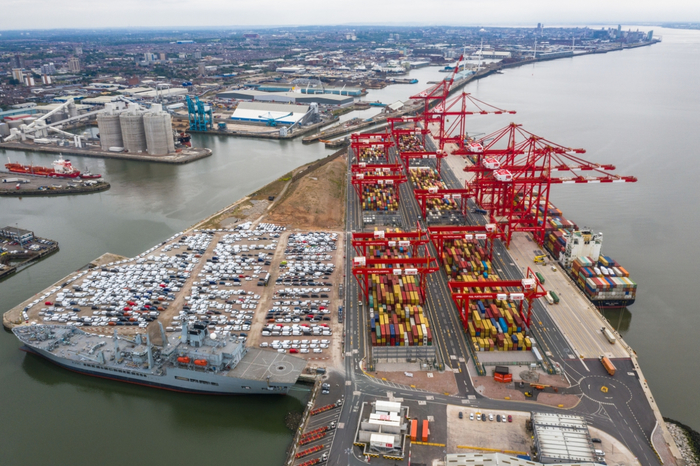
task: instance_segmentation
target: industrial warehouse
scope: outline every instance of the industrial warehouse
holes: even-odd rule
[[[344,106],[352,104],[354,100],[352,96],[348,96],[328,94],[305,94],[294,92],[268,92],[257,90],[230,90],[216,94],[217,98],[244,101],[276,102],[281,103],[288,103],[307,104],[316,103],[321,105],[334,106]]]

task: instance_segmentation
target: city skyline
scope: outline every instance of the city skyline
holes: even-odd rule
[[[56,9],[54,3],[43,0],[29,2],[10,0],[4,10],[13,12],[0,18],[0,31],[43,29],[68,29],[149,27],[271,27],[279,26],[353,25],[424,26],[438,25],[451,26],[506,25],[521,26],[539,22],[552,24],[655,23],[681,21],[700,21],[700,4],[684,0],[659,3],[648,0],[639,2],[627,0],[611,3],[600,0],[564,6],[559,2],[540,0],[523,3],[512,0],[502,0],[497,2],[444,0],[437,0],[430,3],[411,1],[402,2],[391,0],[379,4],[365,0],[359,0],[329,13],[328,5],[318,0],[303,0],[294,3],[276,2],[263,9],[257,3],[215,0],[192,7],[191,3],[180,0],[152,0],[148,2],[129,0],[119,2],[75,0]]]

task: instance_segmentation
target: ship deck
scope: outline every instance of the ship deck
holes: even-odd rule
[[[235,368],[227,373],[227,376],[241,378],[251,380],[266,381],[269,376],[269,381],[273,383],[285,383],[294,384],[307,363],[304,359],[282,353],[267,351],[256,348],[249,348],[247,354],[238,364]]]

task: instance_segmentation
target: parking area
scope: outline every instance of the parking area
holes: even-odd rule
[[[158,319],[170,333],[180,331],[183,319],[200,321],[209,325],[212,331],[227,332],[245,341],[261,297],[261,291],[269,271],[269,265],[279,237],[284,228],[269,224],[253,225],[247,222],[232,229],[200,230],[179,234],[133,258],[113,262],[75,274],[61,285],[51,288],[25,306],[26,320],[59,323],[81,327],[97,333],[111,333],[116,326],[123,333],[137,331]]]
[[[339,297],[339,286],[342,281],[341,271],[342,257],[342,235],[336,232],[313,232],[288,232],[280,239],[284,242],[282,254],[279,249],[272,262],[273,269],[270,284],[273,288],[269,298],[264,301],[265,312],[261,320],[256,321],[254,342],[262,347],[297,354],[308,359],[329,360],[341,352],[342,326],[338,321]]]
[[[531,448],[530,435],[526,430],[526,422],[531,415],[525,412],[502,410],[484,410],[463,406],[447,405],[447,442],[446,450],[450,453],[463,453],[471,451],[502,451],[515,454],[527,454]]]

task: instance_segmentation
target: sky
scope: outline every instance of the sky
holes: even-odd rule
[[[242,0],[1,0],[0,5],[0,30],[127,27],[322,25],[369,24],[402,25],[460,25],[464,26],[499,25],[567,24],[622,23],[700,22],[700,1],[696,0],[424,0],[270,0],[264,1]]]

